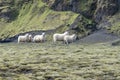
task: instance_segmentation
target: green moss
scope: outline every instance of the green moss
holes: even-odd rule
[[[90,32],[94,32],[92,31],[96,29],[96,26],[94,26],[94,22],[90,19],[88,19],[85,17],[81,15],[79,15],[80,20],[79,20],[75,22],[76,26],[76,29],[75,27],[74,32],[81,36],[85,36],[89,34]],[[91,27],[89,27],[90,24]]]
[[[107,27],[107,29],[111,32],[119,35],[120,33],[120,25],[119,20],[120,16],[119,11],[117,14],[111,17],[108,17],[108,21],[111,23],[111,27]]]
[[[34,3],[28,2],[30,3],[24,4],[20,7],[22,8],[18,8],[19,14],[17,18],[6,26],[5,27],[0,33],[0,37],[3,38],[10,37],[15,35],[21,33],[34,30],[45,30],[54,29],[62,25],[65,26],[67,25],[65,24],[72,24],[75,19],[78,15],[78,14],[68,11],[62,12],[50,10],[47,5],[40,0],[37,0],[39,1],[35,1]],[[16,2],[18,1],[14,2],[17,4]],[[66,27],[63,29],[64,30]]]
[[[91,5],[91,3],[95,0],[80,0],[79,3],[80,4],[78,8],[80,10],[84,11],[88,11]]]
[[[11,14],[16,15],[14,18],[15,20],[9,23],[7,24],[9,25],[4,26],[4,29],[3,27],[0,33],[0,38],[4,39],[8,37],[11,37],[17,34],[26,32],[34,30],[44,30],[55,29],[58,28],[56,32],[63,32],[67,30],[68,30],[69,26],[70,25],[71,25],[78,16],[78,14],[70,11],[55,11],[51,10],[47,4],[42,2],[42,0],[38,0],[34,1],[30,0],[28,1],[20,0],[16,0],[12,6],[11,9],[13,9],[13,13]],[[91,31],[90,30],[86,30],[83,24],[85,23],[86,24],[92,24],[92,21],[83,17],[83,18],[82,22],[79,22],[78,25],[81,31],[80,30],[80,35],[81,33],[83,34],[87,34]],[[86,0],[85,1],[81,0],[80,3],[79,8],[84,11],[88,10],[88,9],[90,5],[93,1],[93,0],[86,1]],[[67,3],[69,3],[69,0],[67,0],[66,4]],[[50,3],[53,3],[53,1],[51,0]],[[61,25],[62,27],[60,27]],[[61,28],[59,28],[57,27],[59,27]],[[4,19],[3,20],[4,22]]]

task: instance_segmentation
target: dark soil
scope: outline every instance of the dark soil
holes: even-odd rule
[[[97,31],[92,34],[91,34],[88,36],[81,39],[80,40],[81,43],[100,43],[109,42],[119,39],[119,37],[118,36],[108,32],[107,30],[99,30]]]

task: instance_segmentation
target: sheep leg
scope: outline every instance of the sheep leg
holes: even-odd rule
[[[53,40],[53,43],[56,43],[56,40]]]
[[[67,45],[69,44],[68,41],[65,41]]]
[[[45,42],[44,38],[42,41],[43,42]]]

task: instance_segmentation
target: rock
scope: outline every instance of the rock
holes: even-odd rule
[[[115,14],[118,10],[119,6],[118,5],[118,0],[98,0],[97,3],[97,9],[95,11],[94,16],[94,20],[98,23],[103,20],[106,16],[111,16]]]
[[[88,19],[87,21],[86,18],[80,15],[76,18],[76,19],[70,26],[70,30],[74,30],[75,32],[79,34],[80,33],[84,34],[83,35],[83,36],[88,35],[97,30],[96,23],[91,21],[91,22],[90,24]]]
[[[92,16],[94,20],[98,23],[104,19],[104,17],[113,15],[117,12],[119,7],[118,5],[120,1],[118,0],[92,0],[88,2],[88,1],[83,2],[82,0],[55,0],[55,1],[51,7],[53,9],[57,11],[71,11],[79,13],[83,15],[88,18],[92,18]]]
[[[23,4],[31,1],[31,2],[34,0],[16,0],[18,1],[12,0],[1,0],[0,3],[0,20],[7,22],[8,22],[12,21],[16,19],[19,13],[18,9],[19,9],[22,4],[23,6]],[[16,5],[17,5],[17,6],[16,7]]]

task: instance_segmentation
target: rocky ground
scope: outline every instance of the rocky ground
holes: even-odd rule
[[[119,39],[120,38],[116,35],[110,33],[105,30],[100,30],[98,31],[97,31],[90,35],[81,39],[80,42],[85,43],[100,43],[111,42]]]

